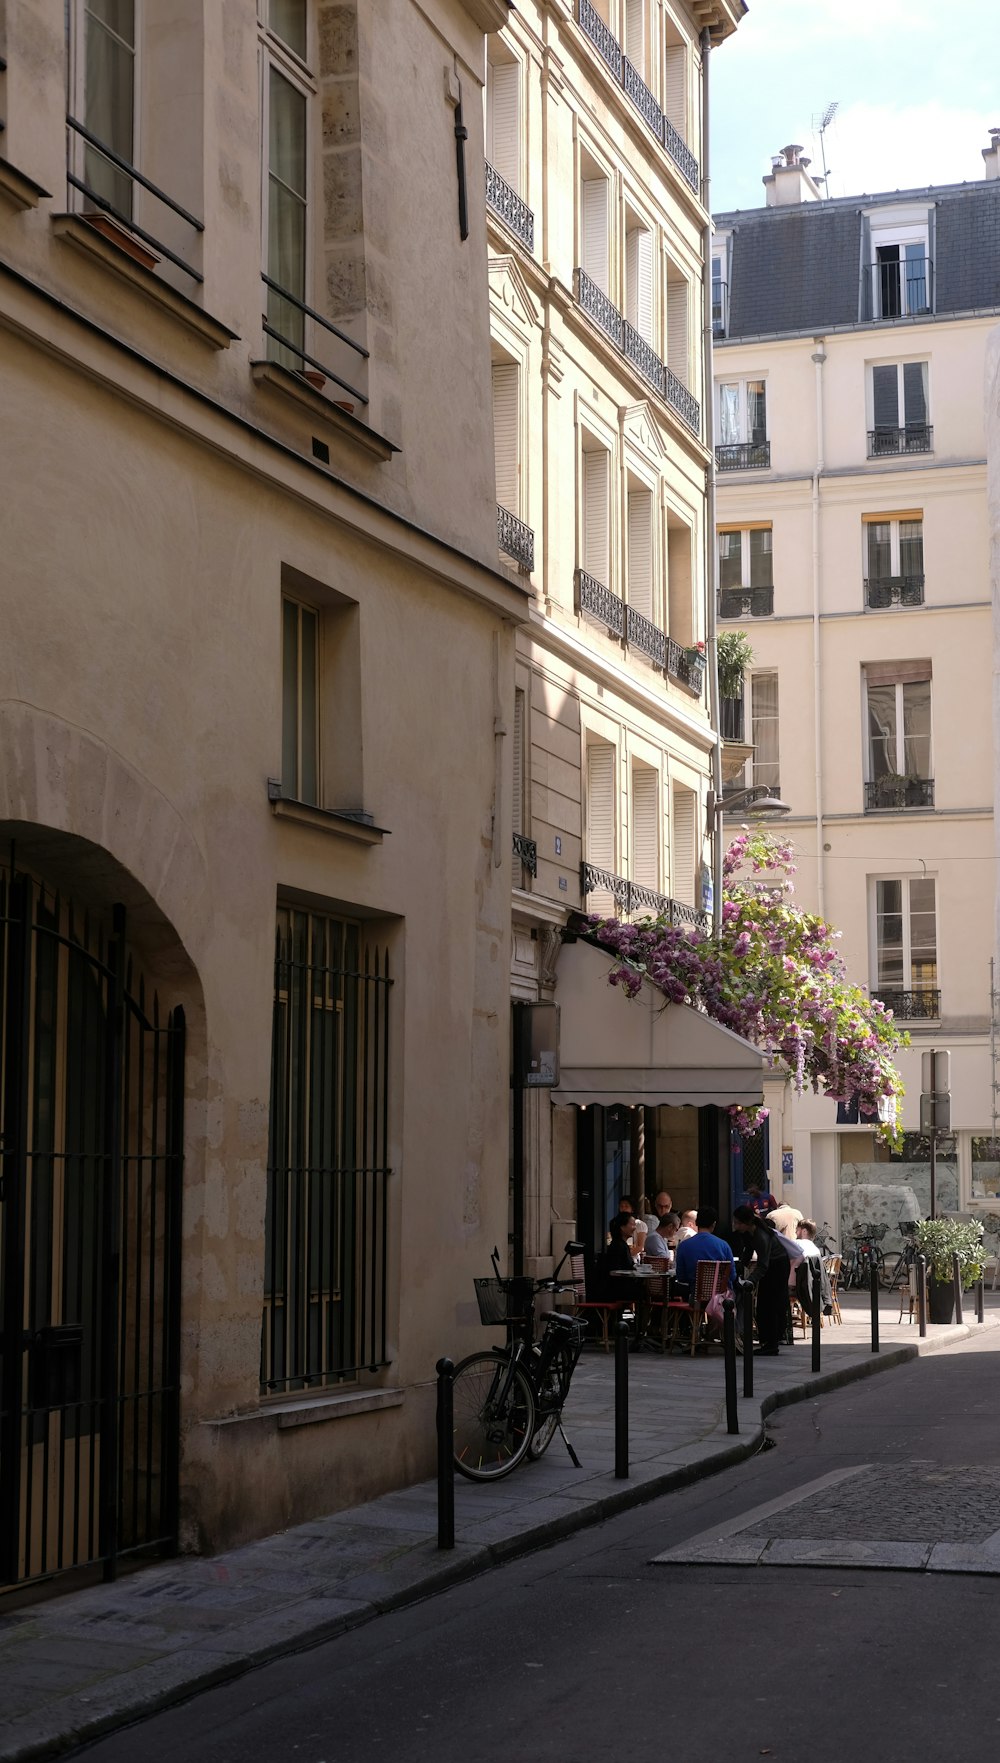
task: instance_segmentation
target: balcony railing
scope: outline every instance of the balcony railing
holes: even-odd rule
[[[666,673],[700,696],[704,682],[704,656],[698,652],[685,648],[668,636],[667,644]]]
[[[576,572],[576,591],[577,611],[589,614],[605,626],[611,634],[621,639],[625,632],[625,606],[623,600],[595,578],[581,569]]]
[[[940,1018],[940,988],[923,988],[916,990],[880,989],[871,994],[897,1018],[907,1020],[935,1020]]]
[[[534,248],[534,213],[518,194],[500,175],[490,163],[486,161],[485,170],[487,204],[518,240],[531,253]]]
[[[537,876],[537,846],[535,841],[523,834],[515,832],[513,836],[513,855],[533,877]]]
[[[713,280],[712,287],[712,315],[713,337],[718,338],[725,337],[728,331],[729,315],[729,292],[728,283]]]
[[[753,441],[734,444],[730,443],[715,446],[716,466],[718,471],[770,468],[770,441]]]
[[[865,783],[865,812],[902,810],[934,808],[934,780],[891,774]]]
[[[773,615],[773,585],[739,589],[729,588],[720,589],[718,599],[718,615],[721,620],[755,618]]]
[[[656,352],[641,334],[627,320],[623,320],[621,347],[626,357],[660,395],[664,396],[664,366]]]
[[[906,575],[893,577],[866,578],[864,582],[865,605],[870,609],[884,609],[894,606],[918,606],[924,603],[924,575]]]
[[[933,426],[928,424],[910,424],[901,428],[881,426],[867,432],[868,458],[874,458],[914,453],[925,453],[933,451]]]
[[[497,505],[498,548],[504,555],[513,559],[521,570],[530,573],[534,568],[534,532],[531,528],[503,506]]]
[[[700,433],[700,403],[669,367],[664,367],[664,394],[666,401],[695,433]]]
[[[593,44],[616,81],[622,88],[639,113],[649,131],[669,155],[689,185],[697,194],[701,185],[698,160],[668,119],[635,67],[623,53],[619,43],[590,0],[578,0],[578,17],[580,28]]]
[[[927,256],[867,265],[862,272],[861,299],[861,318],[871,320],[883,320],[928,314],[933,310],[933,262]]]
[[[720,700],[720,730],[723,740],[743,745],[745,740],[745,702],[743,698],[731,698],[723,696]]]
[[[613,895],[616,906],[626,918],[637,912],[647,912],[665,920],[670,925],[690,924],[703,928],[707,927],[707,916],[695,908],[599,867],[584,861],[581,865],[581,888],[584,896],[596,892],[607,892]]]
[[[281,315],[281,307],[287,305],[303,322],[294,326],[304,334],[306,317],[362,359],[368,359],[369,351],[294,294],[263,272],[262,281],[268,292],[262,326],[264,333],[278,349],[287,351],[302,365],[292,370],[311,382],[316,375],[315,387],[321,391],[327,379],[365,406],[369,401],[365,393],[341,377],[326,363],[307,352],[299,338],[291,339],[273,322],[272,313],[283,323],[287,322]],[[269,357],[275,357],[275,349],[269,349]]]
[[[626,640],[629,646],[637,649],[648,657],[661,669],[665,668],[667,640],[666,634],[632,606],[626,605]]]
[[[129,203],[130,209],[137,185],[197,233],[204,233],[204,223],[190,213],[74,117],[67,115],[68,142],[67,183],[86,199],[80,213],[84,218],[91,207],[110,217],[136,239],[142,241],[156,256],[167,260],[198,284],[202,284],[204,279],[199,270],[165,243],[138,224],[132,216],[106,198],[73,169],[76,156],[80,151],[74,147],[73,136],[79,137],[93,152],[130,180]]]
[[[624,320],[622,315],[595,281],[580,268],[577,272],[577,299],[582,309],[606,334],[619,350],[623,350],[623,332]]]
[[[696,434],[701,431],[700,403],[665,364],[638,331],[623,316],[606,294],[581,267],[576,272],[576,298],[581,308],[604,333],[650,385],[676,412]]]

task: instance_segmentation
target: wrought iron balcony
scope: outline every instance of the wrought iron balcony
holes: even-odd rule
[[[537,876],[537,846],[535,841],[523,834],[513,832],[513,851],[515,859],[519,859],[520,863],[533,877]]]
[[[723,696],[720,700],[720,730],[723,740],[743,745],[745,740],[745,702],[742,696],[738,698],[730,698]]]
[[[577,299],[583,311],[604,331],[619,350],[623,350],[623,317],[610,299],[590,276],[582,269],[577,270]]]
[[[641,334],[626,320],[622,320],[622,350],[625,355],[660,395],[664,397],[664,382],[665,374],[664,365],[655,351]]]
[[[518,194],[500,175],[490,163],[486,161],[485,170],[487,204],[526,249],[533,253],[534,243],[534,213]]]
[[[871,994],[877,1000],[897,1018],[905,1020],[934,1020],[940,1018],[940,988],[923,988],[916,990],[880,989]]]
[[[861,294],[861,319],[884,320],[927,314],[933,310],[933,262],[928,256],[893,261],[884,261],[865,266],[862,271]]]
[[[703,928],[707,927],[707,916],[695,908],[599,867],[584,861],[581,865],[581,889],[584,896],[594,892],[610,892],[620,913],[628,918],[637,912],[647,912],[672,925],[690,924]]]
[[[648,657],[661,669],[665,668],[667,638],[665,633],[629,604],[626,608],[626,640],[629,646],[636,648]]]
[[[906,575],[893,577],[866,578],[864,582],[865,605],[871,609],[884,609],[894,606],[916,606],[924,603],[924,575]]]
[[[738,470],[770,467],[770,441],[753,441],[734,444],[730,443],[715,446],[716,466],[718,471]]]
[[[739,589],[729,588],[720,589],[718,599],[718,615],[721,620],[755,618],[773,615],[773,585]]]
[[[498,547],[503,554],[513,559],[521,570],[530,573],[534,568],[534,532],[531,528],[503,506],[497,505]]]
[[[141,240],[157,258],[166,259],[198,285],[203,283],[203,275],[195,266],[167,244],[137,223],[132,214],[137,188],[141,189],[198,235],[205,232],[204,222],[193,215],[73,116],[67,115],[67,183],[84,198],[82,214],[96,224],[100,215],[107,215],[137,240]],[[78,149],[74,149],[74,136],[85,142],[91,151],[129,181],[126,207],[118,207],[89,183],[87,177],[93,178],[94,169],[81,176],[73,169]]]
[[[934,780],[895,774],[890,774],[865,783],[865,812],[886,811],[902,811],[910,809],[925,809],[934,807]]]
[[[668,636],[667,644],[666,673],[700,696],[703,688],[704,680],[704,656],[698,652],[685,648]]]
[[[700,404],[691,392],[673,372],[668,366],[664,368],[665,380],[664,393],[666,401],[696,434],[700,432]]]
[[[729,315],[729,292],[728,283],[713,280],[712,289],[712,315],[713,337],[718,338],[725,337],[728,331]]]
[[[900,428],[880,426],[868,431],[868,458],[874,458],[914,453],[925,453],[933,451],[933,426],[928,424],[910,424]]]
[[[607,627],[609,632],[620,639],[624,636],[625,624],[625,605],[621,598],[582,569],[576,572],[576,608],[578,612],[586,613]]]
[[[578,20],[581,29],[594,46],[614,78],[624,91],[641,116],[649,131],[671,158],[685,180],[697,194],[700,189],[700,174],[698,160],[676,129],[665,116],[660,106],[635,67],[624,54],[618,41],[590,0],[578,0]]]

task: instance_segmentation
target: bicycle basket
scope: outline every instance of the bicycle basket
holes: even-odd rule
[[[488,1277],[474,1279],[481,1320],[483,1326],[498,1326],[525,1321],[530,1313],[533,1296],[533,1281],[526,1277],[515,1277],[504,1279]]]

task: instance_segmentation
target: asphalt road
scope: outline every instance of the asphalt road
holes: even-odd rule
[[[740,1763],[763,1756],[803,1763],[945,1763],[966,1755],[995,1756],[1000,1746],[1000,1700],[995,1663],[1000,1643],[1000,1578],[821,1568],[650,1565],[652,1555],[840,1468],[900,1463],[940,1466],[950,1508],[963,1496],[953,1470],[1000,1464],[1000,1342],[941,1354],[772,1416],[774,1447],[746,1464],[327,1644],[270,1666],[86,1749],[88,1763],[431,1763],[557,1763],[663,1763]],[[927,1512],[929,1534],[935,1526],[932,1492]]]

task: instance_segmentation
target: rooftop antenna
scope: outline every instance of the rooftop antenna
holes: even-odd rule
[[[818,130],[823,168],[822,180],[817,180],[823,182],[825,195],[829,197],[829,176],[825,153],[825,131],[834,119],[839,108],[839,101],[832,101],[827,106],[820,120]]]

